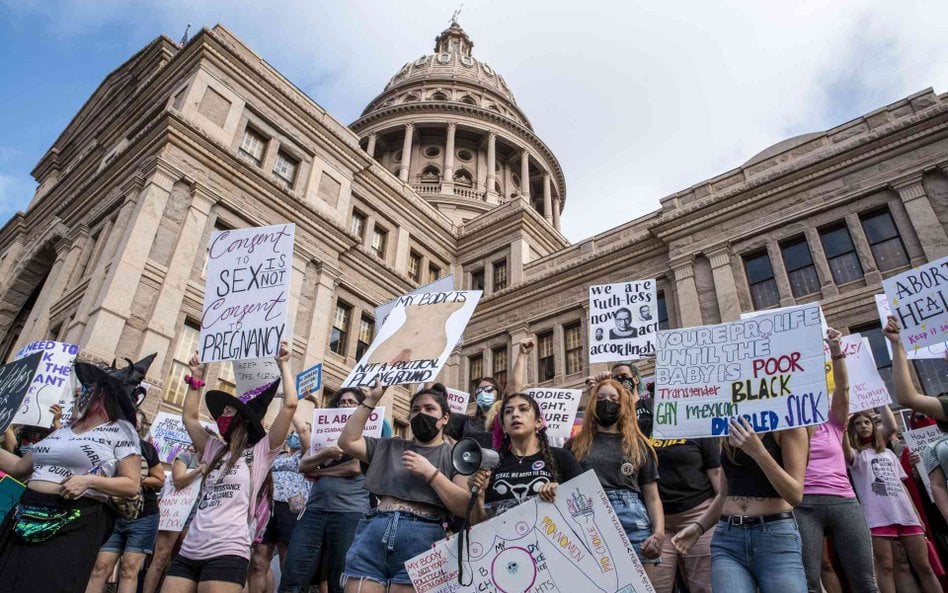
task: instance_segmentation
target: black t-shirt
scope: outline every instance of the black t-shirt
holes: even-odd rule
[[[650,397],[640,397],[637,402],[636,409],[637,422],[641,432],[647,437],[651,437],[653,428],[653,410],[654,400]]]
[[[666,513],[670,514],[683,512],[691,509],[715,495],[713,488],[705,470],[720,468],[721,447],[717,439],[711,438],[661,440],[652,438],[651,442],[657,453],[660,479],[659,492]]]
[[[472,417],[465,414],[457,413],[451,413],[448,422],[444,430],[444,435],[452,438],[457,441],[463,438],[474,438],[482,448],[492,448],[492,433],[485,429],[485,423],[484,419],[476,416]]]
[[[535,496],[541,486],[550,482],[563,483],[583,473],[583,469],[567,450],[551,446],[550,452],[557,466],[559,478],[555,477],[541,453],[520,458],[510,453],[502,454],[501,462],[493,471],[485,495],[485,511],[492,517]]]
[[[143,479],[149,475],[149,470],[161,463],[156,449],[152,443],[141,439],[141,471]],[[146,486],[142,486],[143,503],[143,507],[139,517],[147,516],[158,512],[159,508],[158,503],[158,490],[154,490]]]
[[[618,433],[611,433],[599,432],[595,436],[587,454],[579,463],[584,471],[594,470],[604,490],[630,489],[640,493],[643,485],[657,481],[659,476],[655,461],[649,452],[645,461],[637,468],[622,455],[622,435]],[[566,446],[571,449],[572,441]]]

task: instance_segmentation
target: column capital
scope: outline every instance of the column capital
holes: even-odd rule
[[[315,264],[317,273],[321,276],[325,275],[333,280],[334,282],[338,280],[342,273],[340,269],[327,262],[313,259],[313,263]]]
[[[89,236],[90,235],[90,231],[89,227],[84,224],[79,224],[74,227],[69,233],[68,237],[72,242],[76,242]]]
[[[675,280],[679,282],[686,279],[694,276],[694,256],[692,255],[668,262],[674,272]]]
[[[729,245],[725,244],[708,249],[705,252],[710,262],[712,268],[717,268],[725,265],[729,265],[731,260],[732,251]]]
[[[889,183],[889,187],[898,193],[903,202],[908,202],[925,196],[925,190],[922,183],[923,177],[921,172],[901,178]]]
[[[447,123],[447,128],[451,130],[455,130],[457,127],[457,123],[452,121]]]
[[[489,139],[495,139],[497,135],[495,131],[491,130],[488,130],[487,133]]]
[[[413,130],[415,126],[415,124],[411,122],[409,122],[404,125],[404,126],[406,130]]]

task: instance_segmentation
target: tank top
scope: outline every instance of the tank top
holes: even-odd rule
[[[782,498],[772,485],[764,472],[756,462],[740,448],[732,448],[724,446],[721,453],[721,466],[727,480],[729,496],[761,497],[766,498]],[[782,452],[772,433],[765,433],[760,440],[769,454],[783,467]]]

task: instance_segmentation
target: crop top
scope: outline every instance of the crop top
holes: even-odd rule
[[[721,466],[727,480],[728,490],[728,496],[735,496],[769,498],[782,498],[758,464],[739,447],[723,446],[721,454]],[[782,468],[783,462],[781,449],[772,433],[764,433],[761,438],[762,443],[767,451]]]

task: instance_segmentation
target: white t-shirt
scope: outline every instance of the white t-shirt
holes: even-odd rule
[[[80,434],[75,434],[71,426],[65,426],[55,431],[32,447],[33,472],[29,480],[47,481],[60,484],[73,475],[87,474],[96,466],[108,467],[107,476],[114,476],[116,467],[120,461],[131,455],[139,455],[141,450],[139,437],[132,424],[124,420],[118,420],[106,423]],[[104,498],[91,490],[87,495],[96,498]]]
[[[867,523],[870,528],[893,525],[914,526],[920,525],[912,503],[901,481],[908,478],[894,453],[887,449],[880,453],[871,448],[866,448],[854,453],[854,459],[851,467],[851,471],[856,493],[861,503]]]

